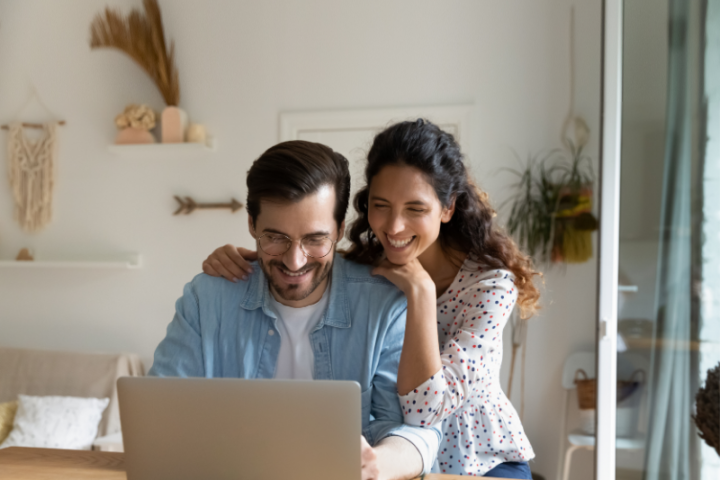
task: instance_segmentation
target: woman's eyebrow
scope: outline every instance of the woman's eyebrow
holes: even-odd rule
[[[415,200],[411,201],[405,202],[405,205],[411,205],[426,206],[428,205],[424,202],[420,200]],[[370,200],[375,201],[383,201],[389,203],[390,203],[389,200],[385,199],[385,198],[374,195],[370,198]]]

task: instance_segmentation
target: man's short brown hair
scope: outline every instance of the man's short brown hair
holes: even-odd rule
[[[348,159],[323,144],[299,140],[281,142],[266,151],[252,164],[247,176],[247,186],[248,190],[246,207],[254,225],[260,212],[260,202],[264,199],[274,199],[293,203],[301,200],[307,196],[316,193],[322,186],[329,185],[335,188],[335,200],[334,217],[339,228],[345,218],[349,202],[350,188],[350,177]]]

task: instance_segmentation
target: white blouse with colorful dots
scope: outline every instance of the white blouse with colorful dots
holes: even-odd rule
[[[500,383],[500,368],[503,354],[502,333],[517,298],[513,274],[507,270],[486,268],[467,258],[448,290],[437,301],[437,326],[441,349],[442,369],[409,394],[400,397],[406,424],[421,426],[442,423],[443,437],[433,471],[459,475],[483,475],[502,462],[523,462],[534,458],[534,453],[515,410],[503,392]]]

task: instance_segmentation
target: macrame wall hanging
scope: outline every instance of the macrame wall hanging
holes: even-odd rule
[[[24,231],[32,233],[37,232],[44,228],[52,219],[52,202],[57,151],[57,127],[66,123],[62,120],[55,120],[45,123],[25,123],[17,121],[0,127],[8,131],[7,146],[8,177],[14,201],[14,217]],[[52,119],[57,118],[40,98],[33,84],[31,94],[15,118],[34,100]],[[40,130],[38,135],[28,137],[26,129]]]
[[[57,126],[59,122],[54,122],[37,125],[41,130],[40,135],[34,139],[29,138],[24,130],[26,126],[19,122],[9,124],[9,131],[7,143],[8,149],[8,175],[15,205],[14,214],[16,220],[25,232],[37,232],[47,225],[52,218],[52,203],[57,145]],[[37,127],[33,124],[27,126]]]

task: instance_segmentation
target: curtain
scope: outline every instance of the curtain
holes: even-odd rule
[[[698,179],[699,143],[702,136],[697,133],[703,125],[698,119],[702,103],[698,94],[702,69],[700,33],[700,18],[705,9],[697,7],[701,2],[685,0],[669,0],[669,44],[666,137],[658,267],[656,317],[649,383],[650,416],[648,422],[648,436],[645,457],[645,480],[681,480],[695,478],[696,462],[692,459],[697,449],[697,436],[691,420],[697,383],[697,357],[692,351],[693,340],[697,339],[697,308],[692,285],[697,273],[698,253],[697,219],[700,184]]]

